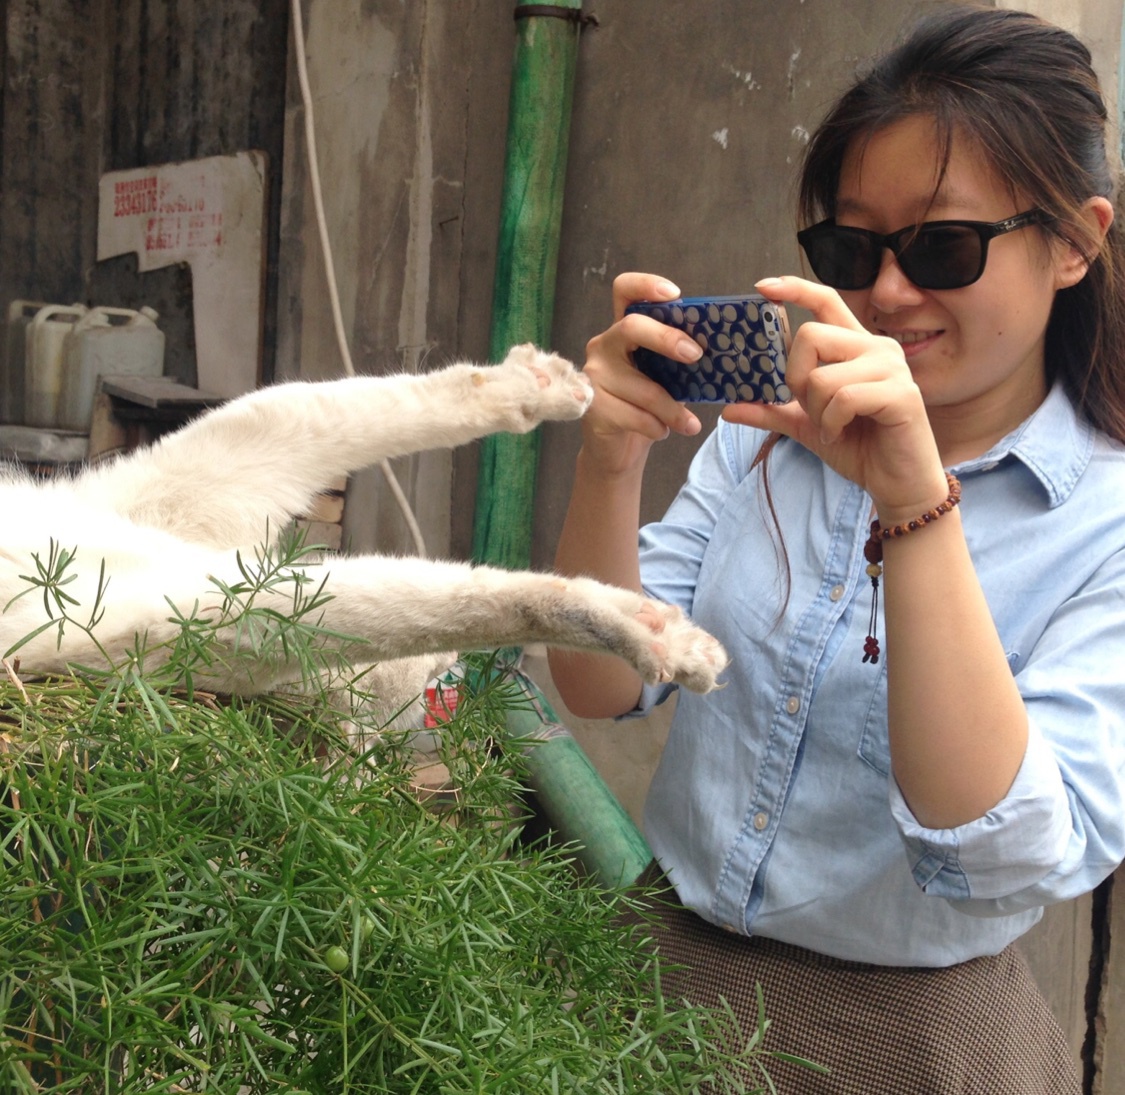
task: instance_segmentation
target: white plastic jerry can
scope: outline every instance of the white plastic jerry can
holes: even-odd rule
[[[22,425],[25,418],[27,362],[27,328],[33,318],[48,303],[24,300],[10,301],[8,308],[3,362],[0,368],[0,423]]]
[[[72,328],[67,336],[62,391],[59,406],[60,428],[79,431],[89,431],[94,398],[100,378],[108,376],[162,376],[164,367],[165,336],[156,324],[158,314],[147,306],[137,311],[121,308],[97,307],[89,310]]]
[[[63,375],[66,338],[87,312],[86,307],[80,304],[68,306],[48,304],[40,309],[27,325],[25,335],[25,378],[23,420],[26,425],[44,428],[59,428],[59,412]]]

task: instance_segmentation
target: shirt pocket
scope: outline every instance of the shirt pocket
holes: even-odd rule
[[[862,669],[878,674],[864,718],[857,752],[860,759],[877,772],[885,776],[890,774],[891,764],[887,718],[887,684],[886,663],[884,659],[877,666],[865,665]]]
[[[887,683],[886,664],[884,660],[877,667],[864,666],[864,669],[876,668],[877,680],[863,722],[857,754],[862,761],[881,775],[890,775],[891,763],[887,717]],[[1019,667],[1021,660],[1018,651],[1010,651],[1005,654],[1013,675]]]

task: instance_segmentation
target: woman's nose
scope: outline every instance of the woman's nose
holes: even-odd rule
[[[924,291],[915,286],[903,272],[890,249],[884,249],[880,269],[875,281],[868,291],[870,304],[881,312],[892,312],[902,308],[916,305],[924,299]]]

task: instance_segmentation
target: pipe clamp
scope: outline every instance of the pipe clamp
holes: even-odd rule
[[[555,17],[584,26],[598,26],[599,22],[595,15],[586,15],[578,8],[574,8],[553,4],[520,4],[514,8],[514,20],[533,17]]]

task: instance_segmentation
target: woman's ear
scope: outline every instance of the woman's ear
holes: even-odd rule
[[[1077,284],[1084,277],[1093,258],[1099,249],[1114,220],[1114,210],[1110,201],[1101,195],[1087,200],[1081,211],[1082,218],[1086,225],[1091,246],[1089,252],[1085,253],[1073,244],[1057,243],[1061,249],[1056,264],[1056,289],[1062,289]]]

